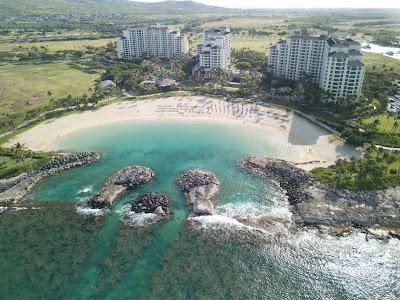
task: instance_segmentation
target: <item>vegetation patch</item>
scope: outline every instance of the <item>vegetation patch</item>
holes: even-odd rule
[[[365,153],[363,158],[359,159],[353,157],[349,160],[340,159],[336,161],[335,165],[325,168],[316,168],[311,171],[316,177],[320,181],[327,184],[332,187],[336,188],[352,190],[369,190],[384,189],[396,186],[400,184],[400,153],[377,149],[368,148]]]
[[[70,40],[54,41],[32,42],[3,43],[0,43],[0,51],[8,51],[17,52],[34,48],[43,49],[47,49],[51,53],[56,53],[57,51],[76,50],[84,50],[88,47],[99,47],[106,46],[109,42],[113,42],[116,40],[114,39],[103,38],[105,39],[94,39]]]
[[[98,78],[99,74],[88,74],[70,66],[65,62],[57,63],[16,65],[11,65],[0,66],[0,110],[2,114],[18,112],[22,110],[28,110],[39,105],[48,104],[52,98],[65,97],[70,94],[73,96],[83,95],[89,88],[93,88],[94,80]]]
[[[368,127],[373,127],[372,141],[376,144],[394,146],[400,147],[400,115],[384,113],[379,115],[370,117],[362,121],[362,124]]]
[[[39,152],[35,152],[25,149],[22,144],[17,143],[13,148],[0,148],[0,179],[15,176],[21,173],[31,171],[43,165],[51,159],[54,155],[54,153]]]
[[[271,45],[279,40],[279,36],[275,35],[267,36],[261,36],[239,35],[234,35],[232,38],[232,47],[235,49],[248,48],[252,50],[253,50],[267,54],[267,51]]]

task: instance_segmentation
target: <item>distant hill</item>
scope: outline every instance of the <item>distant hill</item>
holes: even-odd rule
[[[38,15],[71,14],[100,14],[117,13],[140,14],[174,14],[178,15],[193,14],[234,13],[240,11],[239,10],[207,5],[192,1],[174,1],[170,0],[166,1],[149,3],[125,0],[0,0],[0,16]]]

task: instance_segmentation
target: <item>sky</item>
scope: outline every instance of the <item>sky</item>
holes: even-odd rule
[[[339,8],[400,8],[400,0],[253,0],[249,1],[241,0],[195,0],[195,1],[211,5],[235,8],[332,8],[330,7]],[[163,0],[138,0],[145,2],[159,2]]]

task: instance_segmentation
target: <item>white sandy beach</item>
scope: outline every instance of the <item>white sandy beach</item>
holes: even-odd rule
[[[282,109],[261,106],[253,104],[245,104],[233,103],[202,96],[190,96],[188,97],[174,97],[133,101],[128,101],[110,104],[97,110],[76,113],[42,123],[10,140],[8,145],[12,145],[18,142],[23,143],[27,147],[33,150],[43,151],[54,150],[63,150],[56,147],[58,142],[63,136],[85,128],[111,123],[133,120],[159,120],[164,119],[194,121],[232,122],[243,124],[247,126],[255,126],[260,129],[277,134],[288,142],[291,146],[296,147],[296,157],[281,157],[297,163],[305,163],[299,167],[309,169],[319,166],[331,165],[339,157],[347,157],[359,154],[356,150],[335,139],[326,131],[304,119]]]

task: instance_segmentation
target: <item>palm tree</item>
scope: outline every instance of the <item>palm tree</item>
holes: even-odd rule
[[[22,143],[18,142],[13,146],[12,150],[13,154],[13,159],[16,160],[17,156],[19,151],[23,150],[25,147]]]
[[[393,133],[395,135],[399,126],[400,125],[398,121],[395,121],[392,126],[391,131],[390,129],[390,133]]]
[[[383,133],[385,133],[387,127],[390,121],[391,115],[389,112],[387,115],[386,123],[385,126],[383,130]]]
[[[25,147],[22,143],[18,142],[14,145],[14,148],[19,151],[20,150],[21,150]]]
[[[379,119],[375,119],[373,123],[374,129],[375,131],[379,131],[377,129],[378,127],[381,123]]]

